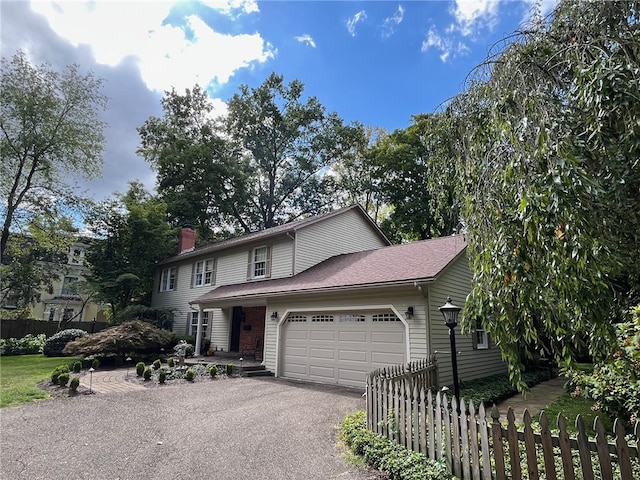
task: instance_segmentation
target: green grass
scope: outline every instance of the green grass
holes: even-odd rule
[[[81,359],[77,357],[46,357],[42,355],[23,355],[19,356],[0,356],[0,407],[25,403],[32,401],[50,398],[48,393],[38,388],[36,384],[50,377],[52,371],[59,365],[71,363]]]
[[[600,418],[608,434],[612,434],[612,423],[608,417],[600,411],[592,411],[593,401],[581,397],[573,398],[569,393],[565,393],[546,407],[544,409],[550,424],[550,428],[557,429],[557,420],[558,414],[562,414],[567,421],[567,426],[570,434],[577,434],[577,430],[575,422],[578,415],[583,418],[589,436],[595,436],[595,432],[593,428],[594,421],[596,416]]]

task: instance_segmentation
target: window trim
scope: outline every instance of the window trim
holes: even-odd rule
[[[480,350],[484,350],[489,349],[489,341],[488,334],[484,325],[481,319],[476,319],[476,327],[473,334],[474,336],[474,345],[475,349]],[[479,340],[480,333],[484,341],[480,342]]]
[[[77,276],[67,275],[63,277],[62,284],[60,288],[60,295],[65,297],[74,296],[78,296],[77,292],[69,291],[69,287],[81,279]]]
[[[197,288],[215,285],[216,279],[216,258],[208,258],[201,260],[197,261],[193,264],[192,287]],[[209,270],[205,269],[209,262],[211,266]],[[199,265],[202,265],[202,270],[198,271]],[[207,274],[209,274],[209,281],[206,280]],[[200,284],[199,281],[199,276],[200,278]]]
[[[271,277],[272,249],[270,245],[261,245],[250,250],[249,255],[247,271],[247,280],[255,280],[269,278]],[[257,252],[264,249],[265,255],[264,260],[256,261]],[[265,263],[263,268],[264,272],[256,276],[256,268],[259,263]]]
[[[177,267],[168,267],[161,271],[159,287],[160,292],[174,291],[176,289],[177,279]]]
[[[195,312],[190,312],[189,335],[193,335],[193,336],[197,335],[198,313],[197,311]],[[209,323],[209,311],[203,311],[203,321],[202,325],[203,329],[203,338],[206,338],[207,330]]]

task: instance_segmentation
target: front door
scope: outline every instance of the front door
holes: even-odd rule
[[[242,307],[238,306],[239,307],[233,307],[232,312],[232,319],[230,345],[230,352],[239,352],[240,343],[240,339],[241,325],[244,315]]]

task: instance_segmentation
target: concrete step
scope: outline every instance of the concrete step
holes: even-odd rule
[[[260,369],[262,370],[246,370],[242,372],[241,371],[241,376],[246,377],[250,377],[269,376],[273,376],[273,374],[271,371],[264,369]]]

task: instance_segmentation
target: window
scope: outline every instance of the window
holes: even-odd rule
[[[372,321],[375,322],[385,322],[396,321],[400,321],[398,317],[395,314],[391,313],[382,313],[380,314],[374,314],[372,317]]]
[[[312,322],[332,322],[335,320],[334,319],[333,315],[315,315],[313,316],[312,317]]]
[[[72,247],[70,251],[69,259],[69,263],[78,265],[83,263],[84,251],[83,249],[75,247]]]
[[[63,284],[61,290],[61,295],[66,296],[72,296],[77,295],[77,292],[73,285],[73,284],[79,280],[78,277],[66,276],[63,281]]]
[[[209,286],[215,283],[215,259],[209,259],[194,263],[193,287]]]
[[[190,335],[197,335],[198,316],[198,312],[191,312]],[[203,314],[202,327],[202,334],[205,339],[207,331],[209,316],[209,312],[204,310]]]
[[[475,343],[476,349],[488,349],[489,347],[488,336],[484,326],[481,319],[477,319],[476,322],[475,339]]]
[[[56,309],[53,307],[51,307],[49,311],[48,321],[54,321],[55,319],[56,313]]]
[[[287,322],[305,322],[307,321],[307,317],[303,315],[291,315],[287,318]]]
[[[74,309],[72,308],[65,308],[63,312],[63,322],[70,321],[74,315]]]
[[[361,314],[349,314],[345,315],[341,315],[339,321],[344,323],[361,322],[365,322],[365,315]]]
[[[160,292],[175,290],[176,270],[175,266],[167,269],[162,270],[160,285]]]
[[[254,249],[249,253],[248,279],[254,279],[270,277],[271,271],[271,247],[263,246]]]

